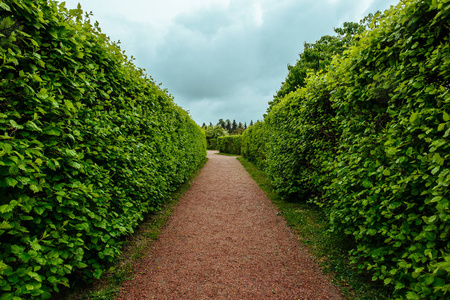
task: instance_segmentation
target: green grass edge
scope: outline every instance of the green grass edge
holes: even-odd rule
[[[312,256],[314,260],[333,284],[339,288],[345,299],[372,300],[380,300],[391,299],[392,292],[384,286],[374,283],[369,274],[360,274],[355,267],[351,265],[347,254],[354,242],[345,237],[334,234],[329,229],[325,214],[316,205],[302,202],[289,202],[282,199],[276,192],[267,174],[251,162],[241,156],[237,158],[250,175],[265,193],[281,214],[301,242]]]
[[[208,160],[206,156],[200,163],[198,167],[189,178],[174,192],[160,211],[147,217],[136,229],[134,233],[125,241],[122,254],[115,264],[110,267],[102,276],[99,280],[95,280],[92,284],[80,283],[75,283],[74,287],[57,294],[53,295],[52,299],[58,299],[75,300],[116,300],[122,284],[126,280],[132,279],[134,275],[133,265],[147,254],[153,244],[159,237],[173,213],[175,208],[186,191],[190,188],[191,184],[198,175]]]
[[[226,153],[220,152],[214,153],[216,155],[229,156],[233,156],[238,157],[241,155],[235,154]],[[217,151],[219,150],[215,150],[213,151]]]

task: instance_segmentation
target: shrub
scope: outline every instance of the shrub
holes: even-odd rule
[[[264,168],[265,163],[266,145],[267,135],[270,131],[266,130],[264,126],[264,122],[258,121],[255,124],[247,128],[242,135],[241,148],[241,154],[245,157],[250,161],[255,163],[258,167]]]
[[[206,133],[207,148],[210,150],[217,150],[217,138],[221,136],[227,135],[227,131],[225,129],[218,125],[215,126],[210,126],[206,127],[205,133]]]
[[[222,136],[217,139],[217,144],[218,150],[222,153],[233,154],[240,155],[241,151],[241,135],[232,135],[228,136]]]
[[[212,139],[207,139],[207,149],[210,150],[218,150],[217,143],[217,138],[210,138]]]
[[[332,158],[338,135],[334,123],[334,111],[331,107],[330,90],[330,83],[320,72],[319,75],[308,77],[306,88],[301,88],[285,97],[278,105],[274,106],[265,119],[264,126],[270,133],[266,143],[267,150],[265,168],[270,175],[278,193],[286,199],[307,199],[321,196],[323,192],[323,185],[329,183],[328,172],[322,168],[325,162]]]
[[[0,70],[0,281],[1,299],[46,298],[61,285],[68,285],[68,274],[78,273],[88,277],[99,277],[105,265],[114,260],[120,252],[121,239],[133,231],[146,213],[158,210],[175,186],[184,181],[205,156],[205,135],[184,110],[174,104],[170,96],[162,90],[126,57],[117,45],[113,43],[83,16],[80,9],[68,10],[53,0],[1,1],[0,26],[0,52],[3,60]]]

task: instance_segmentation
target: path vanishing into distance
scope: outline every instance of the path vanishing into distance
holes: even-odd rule
[[[219,155],[212,151],[208,151],[208,161],[182,198],[163,232],[153,244],[149,253],[135,265],[136,274],[133,279],[123,283],[118,299],[315,299],[343,299],[338,289],[330,283],[300,244],[293,233],[267,197],[235,157]]]

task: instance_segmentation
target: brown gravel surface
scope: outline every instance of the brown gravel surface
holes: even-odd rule
[[[208,161],[181,200],[167,226],[146,257],[135,265],[135,278],[123,283],[118,299],[343,299],[338,290],[330,284],[299,243],[296,238],[265,194],[257,185],[235,157],[218,155],[208,150]]]

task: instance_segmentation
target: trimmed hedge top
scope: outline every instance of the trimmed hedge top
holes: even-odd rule
[[[222,153],[233,154],[240,155],[241,153],[241,135],[231,135],[227,136],[222,136],[217,138],[217,144],[218,150]]]

